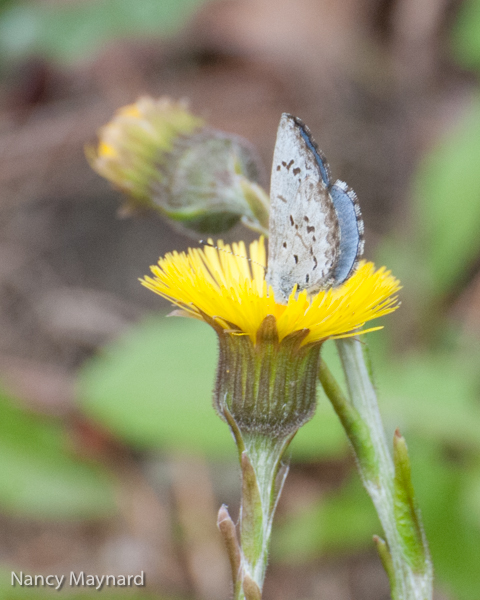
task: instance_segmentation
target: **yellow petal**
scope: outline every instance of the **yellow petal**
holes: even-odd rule
[[[286,305],[277,303],[271,288],[267,289],[265,278],[265,260],[266,256],[264,239],[251,243],[248,256],[244,243],[235,244],[231,247],[220,242],[198,249],[189,249],[187,253],[173,252],[160,259],[157,265],[151,267],[153,277],[146,276],[142,281],[143,285],[167,299],[188,313],[192,317],[201,319],[205,313],[228,331],[233,323],[242,334],[249,335],[254,343],[257,331],[267,315],[273,315],[276,319],[280,340],[296,331],[308,329],[309,333],[303,343],[320,342],[328,338],[336,338],[365,333],[366,330],[358,331],[366,322],[394,311],[399,305],[396,294],[400,288],[400,282],[383,267],[377,270],[371,262],[361,262],[356,272],[342,285],[318,293],[310,298],[305,291],[298,294],[293,292]]]

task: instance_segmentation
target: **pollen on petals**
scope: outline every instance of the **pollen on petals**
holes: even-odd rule
[[[180,307],[189,316],[203,320],[205,314],[227,330],[232,330],[232,323],[237,329],[237,333],[248,334],[254,343],[258,329],[267,315],[275,316],[280,340],[296,331],[308,329],[309,333],[303,343],[320,342],[329,338],[338,338],[365,333],[380,328],[376,327],[359,331],[362,326],[369,321],[393,312],[399,305],[396,295],[400,288],[400,283],[384,266],[376,271],[373,263],[363,261],[355,273],[342,285],[308,297],[306,292],[291,295],[287,305],[276,303],[272,289],[267,287],[265,279],[266,252],[264,238],[251,243],[248,254],[244,243],[225,245],[220,241],[215,245],[208,245],[200,249],[189,249],[187,253],[172,252],[159,259],[158,264],[151,267],[152,277],[147,276],[141,281],[143,285]]]

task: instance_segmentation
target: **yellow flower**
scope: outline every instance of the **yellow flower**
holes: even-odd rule
[[[297,294],[294,289],[286,305],[275,301],[273,290],[267,287],[265,276],[266,255],[263,237],[250,245],[249,260],[244,242],[228,246],[219,241],[218,248],[209,245],[201,249],[189,249],[187,253],[173,252],[160,259],[157,265],[151,267],[153,277],[146,276],[142,281],[143,285],[177,305],[184,315],[204,320],[211,319],[223,329],[232,333],[248,335],[255,345],[257,332],[268,315],[275,317],[279,341],[291,334],[303,330],[310,331],[301,344],[325,341],[329,338],[342,338],[375,330],[381,327],[358,331],[365,323],[394,311],[399,305],[396,294],[400,288],[400,282],[383,267],[376,271],[373,263],[363,261],[355,273],[343,285],[320,292],[310,298],[305,290]]]

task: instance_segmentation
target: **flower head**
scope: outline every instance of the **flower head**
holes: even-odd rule
[[[185,104],[165,97],[156,100],[144,96],[133,104],[120,108],[109,123],[100,129],[98,148],[87,148],[87,154],[91,167],[128,195],[130,205],[151,208],[195,231],[202,233],[217,233],[229,229],[241,219],[248,225],[260,231],[268,221],[268,199],[264,191],[255,183],[259,175],[255,152],[246,141],[238,136],[217,131],[206,126],[204,121],[190,112]]]
[[[260,239],[250,245],[249,259],[244,242],[230,246],[219,243],[217,247],[209,245],[201,249],[189,249],[188,253],[172,253],[159,260],[158,265],[151,267],[153,277],[145,277],[142,283],[148,288],[174,303],[182,310],[182,314],[214,323],[229,333],[248,335],[253,343],[257,343],[257,335],[266,317],[271,315],[275,318],[279,341],[299,331],[308,331],[301,345],[323,341],[329,338],[341,338],[368,332],[380,327],[359,331],[366,322],[394,311],[398,306],[396,294],[400,288],[400,282],[383,267],[376,270],[372,262],[362,262],[356,272],[343,285],[320,292],[310,298],[305,290],[297,294],[293,289],[287,304],[276,303],[272,288],[267,286],[265,279],[265,269],[266,257],[264,239]]]

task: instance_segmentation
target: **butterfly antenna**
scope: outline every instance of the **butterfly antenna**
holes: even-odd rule
[[[232,255],[236,257],[244,259],[253,264],[255,264],[259,266],[265,270],[266,272],[266,267],[258,262],[250,258],[237,254],[236,254],[231,251],[224,248],[222,248],[204,240],[199,240],[199,244],[200,244],[214,248],[219,251]]]

